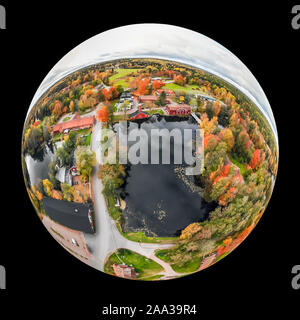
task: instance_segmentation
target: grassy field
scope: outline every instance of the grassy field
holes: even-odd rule
[[[120,226],[119,230],[126,239],[137,242],[146,243],[175,243],[178,241],[178,237],[150,237],[146,236],[144,232],[131,232],[127,233],[123,232],[122,231]]]
[[[163,267],[154,261],[143,256],[137,253],[130,250],[124,249],[118,249],[115,253],[110,256],[104,267],[104,271],[111,274],[114,274],[112,266],[114,264],[120,264],[124,263],[128,266],[134,267],[135,271],[139,273],[137,279],[143,278],[150,280],[155,280],[152,278],[159,273],[163,271]]]
[[[196,85],[189,85],[183,86],[185,87],[172,83],[167,83],[162,89],[178,90],[179,91],[191,92],[196,93],[197,91],[201,92],[198,90],[194,90],[199,87]]]
[[[202,259],[203,258],[196,257],[183,264],[182,263],[172,264],[171,265],[172,269],[176,272],[181,273],[191,273],[197,271],[200,266]],[[163,250],[159,250],[155,252],[155,255],[160,259],[168,263],[172,263],[171,262],[166,255],[167,254],[169,250],[167,249]]]
[[[114,196],[111,192],[109,195],[107,194],[104,195],[106,202],[108,211],[110,215],[113,220],[118,221],[122,215],[122,213],[119,208],[115,206],[115,201]]]
[[[86,145],[89,146],[91,145],[91,138],[92,134],[90,133],[86,138]]]
[[[129,83],[133,78],[134,77],[129,77],[130,81],[128,83],[126,80],[127,76],[133,72],[138,71],[138,69],[119,69],[117,73],[113,75],[108,79],[111,81],[113,81],[114,85],[116,86],[120,85],[124,87],[124,88],[128,88],[129,84]]]
[[[202,259],[203,258],[194,258],[196,259],[192,259],[187,262],[183,264],[172,264],[171,266],[175,272],[182,273],[187,273],[196,272],[200,266]]]
[[[109,79],[111,81],[118,79],[122,77],[125,77],[133,72],[140,70],[138,69],[119,69],[117,73],[111,76]]]

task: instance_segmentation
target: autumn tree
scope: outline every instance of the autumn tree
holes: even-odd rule
[[[250,165],[252,169],[255,169],[260,162],[261,160],[261,151],[260,149],[256,149],[253,154],[253,156],[250,162]]]
[[[105,104],[101,109],[97,110],[97,112],[96,117],[99,122],[108,122],[108,108]]]
[[[236,154],[237,154],[241,161],[242,162],[248,163],[251,160],[252,156],[251,147],[250,149],[251,143],[252,143],[248,134],[246,130],[244,128],[238,135],[235,144],[234,150]]]
[[[218,121],[216,117],[213,117],[210,121],[206,113],[204,113],[201,118],[201,121],[200,128],[204,130],[204,134],[205,136],[210,134],[214,132],[216,129],[218,125]]]
[[[52,197],[52,192],[53,188],[54,188],[52,183],[47,179],[44,179],[43,182],[44,189],[46,193],[49,197]]]
[[[75,104],[73,100],[72,100],[69,105],[69,109],[71,113],[72,111],[72,114],[75,110]]]
[[[80,173],[85,181],[88,181],[91,175],[93,167],[96,163],[96,156],[95,152],[90,149],[89,147],[85,146],[79,146],[75,151],[76,165]]]
[[[174,83],[180,86],[184,86],[186,82],[186,79],[180,74],[176,76],[175,74],[174,79]]]
[[[94,107],[97,103],[97,101],[93,95],[88,95],[84,94],[80,96],[79,107],[82,111],[84,111],[89,108]]]
[[[150,78],[147,78],[139,80],[137,84],[137,88],[136,92],[140,95],[144,95],[149,94],[149,91],[148,86],[150,82]]]
[[[225,128],[221,130],[219,134],[220,139],[226,143],[229,151],[233,148],[235,141],[234,135],[233,134],[230,128]]]
[[[214,116],[218,116],[221,110],[221,105],[220,101],[215,101],[212,106],[212,109]]]
[[[152,83],[153,90],[155,91],[159,89],[165,85],[163,81],[156,80],[155,79]]]
[[[58,100],[55,103],[53,108],[53,112],[52,113],[56,115],[58,117],[62,114],[63,110],[62,111],[63,106],[62,102]]]

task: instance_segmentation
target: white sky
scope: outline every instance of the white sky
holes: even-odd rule
[[[273,130],[277,140],[277,131],[275,122],[271,108],[267,99],[262,89],[257,81],[250,71],[239,59],[223,46],[201,34],[184,28],[169,25],[157,24],[136,24],[109,30],[89,39],[78,46],[65,55],[53,68],[45,78],[36,93],[29,108],[29,111],[43,93],[60,79],[76,70],[89,65],[119,58],[138,57],[150,57],[161,58],[180,62],[201,68],[221,77],[235,86],[248,96],[261,110],[269,122]]]

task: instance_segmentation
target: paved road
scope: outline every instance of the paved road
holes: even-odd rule
[[[106,258],[115,251],[120,248],[129,249],[154,260],[164,267],[165,271],[161,273],[164,277],[169,278],[180,275],[173,271],[169,264],[165,263],[154,255],[155,250],[162,249],[171,248],[174,244],[163,244],[141,243],[135,242],[128,240],[121,235],[116,226],[114,221],[110,217],[106,207],[105,199],[102,193],[103,187],[101,180],[97,178],[98,168],[98,164],[93,168],[93,187],[94,207],[96,223],[96,235],[89,235],[85,234],[85,237],[87,244],[92,251],[93,258],[92,265],[97,269],[103,271]],[[101,164],[101,129],[102,127],[101,123],[97,122],[92,135],[91,146],[92,150],[96,152],[97,162]]]

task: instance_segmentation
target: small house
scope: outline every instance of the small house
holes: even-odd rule
[[[135,270],[132,266],[128,266],[125,264],[113,264],[113,269],[116,275],[117,276],[123,278],[132,279],[136,279],[137,275],[138,275]]]
[[[173,116],[180,115],[189,115],[191,112],[191,107],[189,105],[183,104],[170,104],[166,106],[166,111],[167,111],[169,115],[175,115]]]
[[[143,111],[142,110],[141,106],[140,105],[139,109],[134,112],[130,114],[129,113],[129,118],[130,120],[141,119],[149,118],[149,114],[147,112]]]

